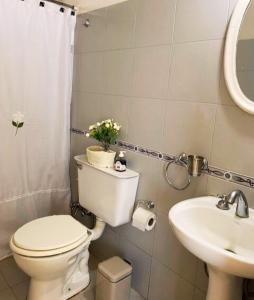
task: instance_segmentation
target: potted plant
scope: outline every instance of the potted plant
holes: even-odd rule
[[[116,152],[109,149],[111,145],[115,144],[120,132],[121,126],[117,123],[112,120],[114,119],[108,119],[103,121],[102,121],[90,126],[89,130],[86,134],[87,137],[90,137],[95,139],[102,144],[99,146],[91,146],[86,149],[87,157],[89,163],[98,167],[113,168]]]

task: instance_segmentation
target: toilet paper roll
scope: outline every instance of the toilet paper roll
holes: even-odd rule
[[[133,226],[142,231],[151,231],[154,227],[156,223],[156,216],[153,212],[148,210],[141,207],[138,207],[135,211],[133,215],[132,222],[132,226]]]

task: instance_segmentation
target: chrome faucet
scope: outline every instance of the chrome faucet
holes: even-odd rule
[[[234,191],[233,191],[227,195],[225,195],[217,196],[221,199],[220,200],[217,205],[218,208],[221,209],[225,210],[229,210],[230,208],[229,204],[233,205],[231,204],[237,203],[236,212],[236,216],[240,217],[241,218],[248,218],[249,216],[249,211],[247,199],[243,192],[240,190],[236,190]]]

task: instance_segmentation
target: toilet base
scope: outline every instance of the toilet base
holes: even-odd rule
[[[30,284],[28,295],[28,300],[66,300],[77,294],[87,287],[88,286],[90,282],[90,278],[89,274],[85,274],[80,282],[73,283],[69,285],[65,288],[65,292],[63,294],[62,286],[63,288],[63,279],[57,279],[49,281],[39,281],[35,279],[31,279]]]
[[[64,300],[66,300],[81,292],[83,290],[89,285],[90,281],[90,275],[88,274],[83,277],[81,282],[74,284],[76,283],[71,284],[67,289],[67,290],[64,295]]]
[[[26,262],[30,261],[29,271],[33,266],[36,270],[36,263],[38,263],[36,272],[32,275],[30,271],[31,278],[27,300],[66,300],[77,294],[88,286],[90,282],[90,278],[88,264],[89,253],[88,248],[89,244],[85,245],[82,245],[78,248],[74,249],[74,251],[53,257],[36,259],[21,257],[15,254],[14,257],[19,266],[24,270],[24,267],[27,266]],[[45,266],[45,271],[43,274],[43,266]],[[50,264],[52,268],[49,268]]]

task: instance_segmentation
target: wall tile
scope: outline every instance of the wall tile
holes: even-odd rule
[[[207,176],[202,175],[201,177],[197,178],[192,178],[191,185],[187,189],[183,191],[179,191],[175,190],[167,184],[165,179],[163,170],[165,165],[164,161],[161,161],[147,157],[135,153],[127,152],[128,167],[140,173],[139,184],[137,194],[137,199],[141,199],[150,200],[154,201],[156,206],[156,210],[167,215],[169,210],[172,206],[180,201],[195,197],[206,195],[207,187]],[[169,173],[173,179],[180,177],[183,182],[186,172],[182,168],[175,170],[173,166],[172,166]],[[141,242],[136,240],[135,243],[139,243]],[[147,252],[147,247],[143,249]],[[171,174],[171,169],[174,171]],[[146,243],[149,242],[145,240]]]
[[[119,255],[119,241],[118,234],[112,230],[109,226],[107,226],[102,236],[97,240],[92,242],[89,249],[90,250],[92,255],[98,259],[100,261],[102,261],[116,255]]]
[[[207,157],[209,160],[210,154],[215,117],[216,107],[211,104],[179,102],[174,102],[168,101],[166,112],[167,111],[165,128],[164,149],[167,153],[179,154],[183,152],[197,154]]]
[[[170,208],[175,204],[180,201],[195,197],[206,195],[207,183],[207,176],[202,175],[201,177],[197,178],[193,178],[190,186],[186,190],[182,191],[177,191],[170,187],[167,183],[165,179],[163,170],[165,163],[161,161],[147,157],[134,153],[128,152],[127,154],[128,166],[140,174],[139,183],[137,194],[137,199],[142,200],[142,199],[154,201],[156,206],[156,210],[167,215]],[[173,171],[172,178],[181,177],[182,180],[185,179],[185,170],[178,170],[177,174],[172,165]],[[135,242],[139,247],[140,243],[140,240],[136,240]],[[146,239],[141,242],[149,243]],[[147,252],[147,247],[143,249]]]
[[[202,102],[210,102],[212,103],[217,102],[219,90],[220,69],[222,48],[222,41],[217,40],[215,41],[210,41],[180,44],[174,45],[173,50],[172,66],[169,87],[169,99]]]
[[[120,123],[122,126],[120,133],[120,139],[126,139],[128,134],[128,125],[129,111],[129,107],[130,99],[126,97],[118,96],[109,96],[105,95],[100,97],[101,117],[103,119],[113,118],[116,122]]]
[[[166,185],[164,181],[163,172],[162,173],[164,163],[160,161],[134,153],[127,153],[128,162],[129,168],[130,168],[136,171],[140,174],[138,190],[136,200],[150,200],[154,201],[157,209],[160,201],[169,202],[170,196],[170,190],[169,186],[164,186]],[[169,210],[165,210],[166,213]]]
[[[168,46],[161,46],[159,47],[149,47],[137,49],[135,50],[134,59],[133,82],[133,89],[132,94],[137,97],[160,98],[166,98],[167,94],[169,76],[169,72],[171,56],[171,48]]]
[[[163,131],[164,127],[165,112],[166,102],[162,100],[144,99],[139,99],[133,98],[130,102],[129,126],[128,135],[128,139],[129,141],[140,145],[149,147],[154,149],[160,150],[162,146]]]
[[[206,194],[207,180],[207,176],[202,175],[201,177],[196,178],[192,177],[190,186],[186,189],[182,191],[178,191],[169,186],[166,181],[162,172],[162,167],[160,170],[160,187],[157,198],[157,211],[167,214],[172,206],[181,201],[193,198],[202,196]],[[186,172],[183,168],[177,167],[172,166],[168,172],[168,176],[174,181],[177,186],[181,186],[186,183]]]
[[[215,39],[223,39],[226,29],[227,20],[228,14],[228,4],[229,0],[212,0],[214,1],[206,0],[179,0],[177,4],[176,19],[174,35],[174,42],[181,43],[181,42],[194,41],[206,40]]]
[[[85,152],[86,145],[87,144],[85,143],[90,141],[84,137],[79,136],[72,134],[71,136],[71,140],[70,159],[70,176],[71,192],[71,196],[73,201],[77,201],[79,199],[78,194],[78,177],[76,164],[74,160],[74,156],[79,155]]]
[[[186,280],[187,280],[193,284],[195,283],[198,259],[189,252],[181,245],[175,236],[170,226],[168,218],[168,214],[158,213],[157,223],[156,228],[155,234],[154,251],[154,257],[161,263],[165,265],[173,271]]]
[[[132,1],[128,1],[117,5],[112,6],[107,9],[107,26],[105,40],[105,45],[109,49],[113,49],[128,48],[132,46],[133,42],[134,29],[135,21],[135,10]]]
[[[103,70],[103,62],[104,56],[102,52],[93,52],[89,53],[85,53],[83,55],[82,53],[79,73],[80,77],[78,85],[78,90],[84,92],[97,92],[97,93],[105,91],[105,78]]]
[[[96,144],[96,143],[93,139],[89,139],[84,136],[80,136],[72,135],[71,140],[71,162],[74,163],[74,158],[73,158],[75,155],[79,155],[85,152],[86,147]],[[77,170],[75,168],[75,175]]]
[[[74,96],[72,103],[72,127],[75,128],[87,130],[90,125],[93,124],[101,119],[101,102],[102,96],[98,95],[100,94],[95,94],[83,92],[77,92]]]
[[[254,125],[254,117],[248,114],[236,107],[222,106],[218,108],[216,119],[215,133],[214,133],[212,154],[211,159],[211,164],[226,169],[252,176],[254,172],[254,166],[250,162],[250,158],[252,155],[252,149],[254,145],[254,133],[252,129]]]
[[[171,43],[173,30],[176,0],[135,0],[136,2],[137,15],[136,20],[135,43],[136,47],[137,46],[158,45]]]
[[[107,18],[106,9],[102,9],[95,11],[91,14],[83,14],[78,16],[77,20],[75,42],[75,47],[76,53],[81,53],[89,51],[95,51],[102,50],[106,48],[106,26]],[[88,28],[83,25],[86,19],[90,19],[90,25]]]
[[[192,299],[194,293],[194,289],[192,285],[185,281],[180,277],[164,266],[160,264],[157,260],[153,259],[152,265],[151,278],[151,283],[149,291],[149,295],[148,300],[167,300],[169,299],[180,300]]]
[[[133,268],[132,279],[132,286],[139,294],[145,298],[147,298],[148,292],[150,275],[151,261],[151,257],[128,241],[123,237],[120,237],[120,249],[121,257],[122,257],[130,262],[131,262]]]
[[[152,255],[153,249],[154,237],[154,233],[155,231],[153,230],[149,232],[146,231],[144,232],[132,226],[131,222],[128,224],[124,225],[117,229],[120,235],[128,240],[136,246],[146,252],[147,254]]]
[[[208,277],[205,271],[204,264],[204,262],[199,260],[198,262],[197,273],[195,283],[196,287],[198,288],[205,293],[206,293],[208,286]]]
[[[129,95],[131,87],[131,77],[133,65],[133,50],[120,50],[116,51],[111,51],[105,52],[104,57],[104,68],[106,76],[102,79],[106,82],[106,92],[110,94],[123,95]]]
[[[79,104],[77,100],[78,94],[78,92],[74,91],[72,91],[71,109],[71,126],[74,127],[74,125],[78,123],[76,119],[77,118],[78,110],[77,111]]]
[[[236,5],[239,0],[229,0],[229,9],[228,18],[230,18],[233,12]]]

